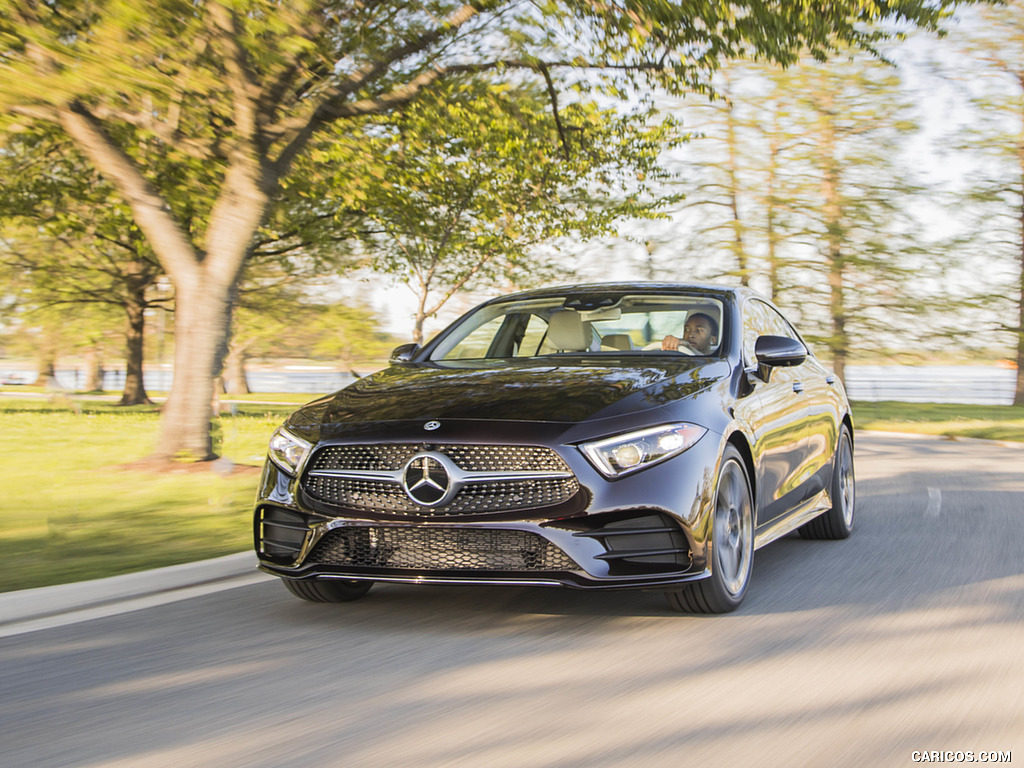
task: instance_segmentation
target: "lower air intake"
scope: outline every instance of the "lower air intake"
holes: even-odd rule
[[[546,539],[530,532],[511,530],[440,528],[360,527],[334,530],[327,533],[315,547],[306,562],[332,565],[392,569],[474,571],[532,572],[576,570],[580,567],[561,550]]]

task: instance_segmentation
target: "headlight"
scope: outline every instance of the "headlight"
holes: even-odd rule
[[[617,477],[642,469],[670,458],[686,450],[697,442],[708,431],[704,428],[684,422],[646,429],[580,445],[581,450],[600,472],[607,477]]]
[[[274,433],[269,442],[269,456],[277,465],[290,474],[295,475],[298,469],[311,449],[311,444],[295,436],[281,426]]]

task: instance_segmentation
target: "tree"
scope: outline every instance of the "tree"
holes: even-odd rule
[[[780,90],[794,94],[801,126],[806,132],[807,144],[796,146],[789,159],[810,172],[805,177],[816,189],[800,184],[789,188],[787,206],[796,210],[807,225],[801,236],[815,243],[816,257],[800,261],[800,267],[818,272],[827,287],[823,295],[828,321],[825,340],[837,375],[844,379],[846,362],[854,346],[877,350],[896,314],[920,311],[923,305],[921,291],[906,290],[909,276],[920,278],[933,262],[920,259],[924,239],[908,201],[921,190],[900,162],[902,137],[917,129],[897,73],[891,67],[854,57],[847,63],[816,65],[777,75]],[[789,300],[812,301],[816,292],[794,288]]]
[[[256,232],[267,218],[280,187],[311,140],[331,125],[403,110],[426,91],[470,73],[488,72],[495,83],[528,74],[549,86],[554,111],[560,86],[588,84],[571,73],[589,69],[607,92],[624,95],[627,85],[662,86],[674,91],[708,88],[708,78],[719,62],[744,54],[789,64],[805,49],[822,58],[846,42],[870,50],[887,34],[869,23],[892,18],[935,28],[952,0],[828,1],[819,3],[673,2],[639,0],[628,7],[558,0],[539,5],[500,0],[353,3],[307,0],[279,4],[268,0],[158,0],[148,3],[102,0],[86,3],[1,0],[0,5],[0,106],[16,120],[8,128],[41,121],[60,126],[97,168],[118,189],[175,287],[175,378],[161,421],[160,454],[212,459],[209,402],[226,350],[235,293]],[[162,158],[178,169],[170,178],[157,177],[139,145],[157,144]],[[192,218],[182,210],[189,189],[210,203]]]
[[[133,405],[149,403],[143,379],[145,312],[161,302],[151,296],[151,289],[163,271],[124,204],[118,200],[116,191],[97,174],[62,137],[46,131],[33,134],[23,133],[7,141],[6,152],[0,155],[0,174],[5,180],[5,193],[0,202],[0,233],[5,245],[0,258],[10,269],[24,273],[32,286],[32,302],[38,306],[64,306],[72,304],[108,305],[122,310],[125,321],[125,383],[120,405]]]
[[[227,394],[243,394],[248,392],[246,364],[249,359],[260,357],[298,357],[327,360],[359,377],[356,367],[368,363],[376,364],[385,359],[397,342],[391,335],[380,330],[382,322],[367,303],[359,298],[343,297],[328,301],[312,297],[301,282],[283,281],[243,291],[237,309],[233,333],[224,373],[224,389]]]
[[[659,149],[671,144],[673,121],[662,120],[647,128],[591,103],[577,101],[561,107],[556,121],[541,90],[522,85],[499,89],[478,78],[456,86],[440,88],[383,125],[375,125],[353,145],[341,136],[325,149],[327,158],[337,158],[338,172],[319,195],[345,212],[355,206],[367,224],[359,235],[376,268],[399,276],[416,294],[413,341],[422,344],[424,320],[437,314],[454,294],[469,287],[507,282],[523,285],[546,278],[553,270],[536,248],[539,244],[570,235],[579,241],[610,232],[619,218],[654,216],[673,197],[652,195],[652,187],[666,175],[659,163]],[[377,162],[367,180],[348,177],[354,164],[343,161],[355,151],[368,153]],[[561,133],[565,143],[551,141]]]
[[[715,134],[727,151],[709,154],[700,148],[703,139],[695,139],[687,149],[701,156],[705,174],[713,171],[712,200],[731,211],[727,224],[732,232],[742,223],[742,251],[753,283],[766,284],[775,301],[801,315],[801,326],[826,345],[837,375],[842,379],[851,349],[878,351],[892,338],[891,328],[906,326],[895,318],[921,312],[924,302],[921,289],[907,290],[908,281],[940,266],[938,258],[922,258],[925,240],[911,202],[920,190],[901,161],[904,138],[917,128],[897,71],[870,58],[852,55],[845,61],[813,62],[785,71],[773,67],[745,68],[734,84],[734,98]],[[738,240],[732,239],[718,249],[734,265]],[[709,200],[706,184],[689,201],[693,205]]]
[[[1024,405],[1024,46],[1024,3],[1012,0],[1001,7],[988,9],[959,31],[954,43],[974,61],[966,70],[971,73],[972,106],[980,117],[962,129],[958,143],[973,159],[973,172],[965,177],[966,185],[956,191],[956,210],[974,212],[969,241],[964,244],[965,261],[974,262],[977,268],[971,271],[970,280],[982,286],[983,294],[975,298],[990,309],[997,308],[999,329],[1013,339],[1017,369],[1013,405]]]
[[[748,285],[753,269],[750,244],[747,237],[749,211],[745,210],[746,198],[752,194],[756,183],[751,177],[753,155],[760,152],[760,146],[750,152],[752,126],[749,115],[749,104],[739,87],[750,80],[749,73],[741,66],[723,68],[715,84],[716,99],[704,99],[698,96],[673,109],[684,113],[683,122],[694,132],[684,165],[678,174],[681,180],[678,184],[685,190],[686,201],[681,210],[689,224],[690,237],[686,249],[691,252],[729,252],[731,265],[724,274],[736,278],[741,285]]]

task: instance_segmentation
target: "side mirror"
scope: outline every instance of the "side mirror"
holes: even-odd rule
[[[770,367],[787,367],[801,365],[807,357],[807,351],[805,347],[800,341],[787,337],[766,335],[758,338],[755,343],[755,356],[759,365]]]
[[[392,351],[389,362],[391,364],[408,362],[413,359],[420,350],[420,345],[415,343],[407,343],[397,347]]]

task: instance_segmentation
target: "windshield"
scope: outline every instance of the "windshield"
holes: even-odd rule
[[[702,295],[671,294],[667,295],[620,295],[551,297],[507,301],[484,306],[464,319],[444,337],[430,355],[431,360],[501,359],[563,355],[585,355],[648,354],[710,356],[717,355],[723,333],[721,301]]]

